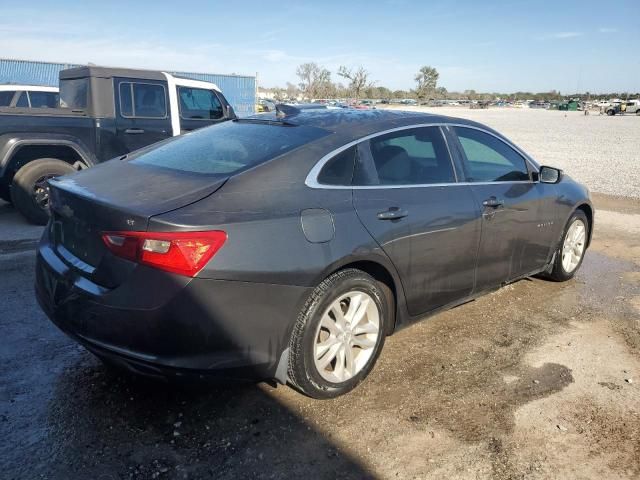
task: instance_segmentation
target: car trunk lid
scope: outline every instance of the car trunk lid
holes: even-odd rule
[[[78,173],[50,180],[50,200],[52,219],[50,226],[51,241],[59,254],[81,273],[102,285],[112,287],[119,283],[123,276],[118,273],[117,263],[126,270],[124,260],[118,259],[109,254],[101,236],[103,231],[146,231],[151,217],[183,207],[212,194],[224,184],[228,177],[219,175],[200,175],[176,172],[165,169],[115,160]]]

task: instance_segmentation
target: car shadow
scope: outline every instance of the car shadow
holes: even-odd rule
[[[286,478],[304,476],[315,478],[375,478],[365,466],[335,445],[322,433],[274,399],[267,385],[231,383],[227,384],[178,386],[138,377],[106,367],[85,353],[77,363],[65,369],[58,379],[48,413],[49,441],[56,445],[56,461],[48,464],[48,472],[52,478],[217,478]]]
[[[0,315],[4,346],[0,351],[0,454],[3,462],[1,478],[87,479],[214,478],[218,479],[311,477],[316,478],[374,478],[365,466],[331,439],[330,435],[310,423],[279,401],[271,385],[250,383],[205,383],[178,385],[145,378],[108,367],[86,350],[64,335],[49,321],[38,306],[33,293],[34,256],[25,252],[14,255],[0,255],[0,291],[4,291],[3,307],[9,315]],[[194,309],[202,309],[203,305],[194,298]]]

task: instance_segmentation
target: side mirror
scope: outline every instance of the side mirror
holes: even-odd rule
[[[562,178],[562,170],[555,168],[547,166],[541,166],[539,172],[539,182],[544,183],[554,184],[559,183]]]

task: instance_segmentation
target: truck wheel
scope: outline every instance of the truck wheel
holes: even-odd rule
[[[9,203],[12,203],[9,186],[5,185],[0,185],[0,199],[1,199]]]
[[[637,112],[635,112],[637,116],[640,116],[640,107],[635,111]]]
[[[32,161],[20,168],[14,176],[11,188],[11,197],[14,205],[18,211],[32,223],[43,225],[49,220],[49,188],[47,182],[51,178],[75,171],[74,167],[63,161],[50,158],[44,158]]]
[[[606,114],[609,116],[613,116],[615,113],[616,112],[612,109],[610,109],[606,111]]]

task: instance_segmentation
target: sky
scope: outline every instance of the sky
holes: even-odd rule
[[[257,74],[260,87],[285,86],[286,82],[297,83],[296,66],[313,61],[329,69],[335,82],[339,65],[367,68],[375,84],[396,90],[415,88],[414,76],[422,65],[435,66],[440,73],[439,85],[453,92],[466,90],[507,92],[558,90],[562,92],[640,92],[640,0],[473,1],[365,0],[267,1],[242,0],[228,1],[139,1],[0,0],[0,57],[20,59],[212,73]]]

